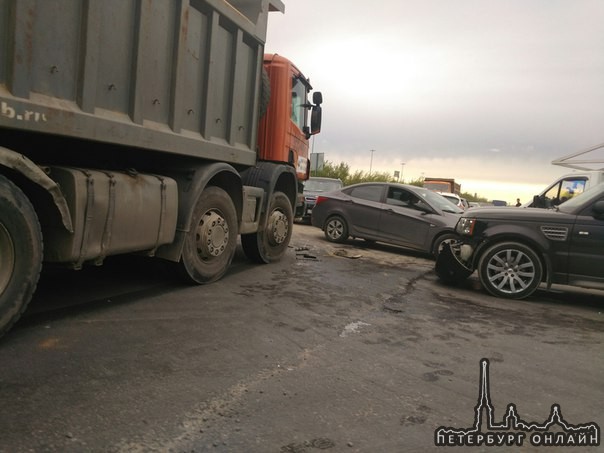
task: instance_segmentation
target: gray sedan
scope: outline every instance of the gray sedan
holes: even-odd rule
[[[350,186],[318,196],[311,218],[312,225],[322,229],[330,242],[344,242],[350,237],[393,244],[436,255],[443,242],[458,239],[454,229],[462,211],[439,194],[416,186],[388,183],[363,183]]]

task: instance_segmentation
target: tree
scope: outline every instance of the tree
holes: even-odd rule
[[[358,170],[351,174],[349,165],[343,162],[339,163],[337,165],[329,161],[325,161],[322,169],[312,173],[312,176],[335,178],[337,178],[341,180],[345,186],[363,182],[395,182],[392,176],[385,172],[375,172],[369,173]]]
[[[340,179],[345,186],[363,182],[399,182],[394,179],[394,176],[386,172],[365,172],[358,170],[351,174],[349,164],[341,162],[337,165],[329,161],[325,161],[322,169],[317,171],[312,171],[312,176],[335,178]],[[481,197],[476,194],[466,193],[461,193],[460,197],[464,198],[468,201],[487,202],[486,198]],[[406,181],[399,181],[402,183],[423,187],[425,178],[421,177],[414,180]]]

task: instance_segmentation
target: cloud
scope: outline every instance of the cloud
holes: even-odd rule
[[[267,50],[288,56],[309,76],[314,87],[324,94],[323,128],[314,145],[315,152],[324,152],[326,160],[341,161],[369,170],[369,149],[375,149],[374,166],[402,160],[422,162],[426,159],[445,162],[452,177],[465,174],[467,168],[475,168],[486,179],[498,180],[503,176],[520,183],[539,184],[552,173],[550,162],[556,158],[604,141],[602,126],[604,122],[604,26],[604,2],[597,0],[380,0],[379,7],[346,0],[286,0],[286,14],[270,16]],[[410,165],[405,167],[405,174],[424,171]]]

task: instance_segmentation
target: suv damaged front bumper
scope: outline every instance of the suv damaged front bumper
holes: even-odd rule
[[[472,274],[474,270],[471,266],[474,249],[469,244],[455,243],[444,243],[443,247],[437,257],[435,267],[435,271],[440,280],[448,284],[456,284],[462,282]]]

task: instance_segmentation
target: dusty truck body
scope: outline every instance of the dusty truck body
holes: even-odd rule
[[[425,177],[423,183],[423,187],[433,191],[440,192],[444,192],[451,193],[459,195],[461,192],[461,185],[455,182],[455,180],[450,178],[431,178]]]
[[[281,0],[190,0],[168,1],[104,0],[0,0],[0,335],[22,314],[34,291],[43,262],[64,264],[77,269],[88,263],[101,264],[109,254],[142,253],[175,262],[175,268],[194,283],[207,283],[220,278],[230,265],[239,235],[246,255],[258,263],[278,260],[286,250],[291,234],[298,181],[308,176],[308,138],[320,130],[321,93],[314,93],[315,106],[305,99],[312,87],[296,67],[283,57],[263,57],[269,11],[285,11]]]

